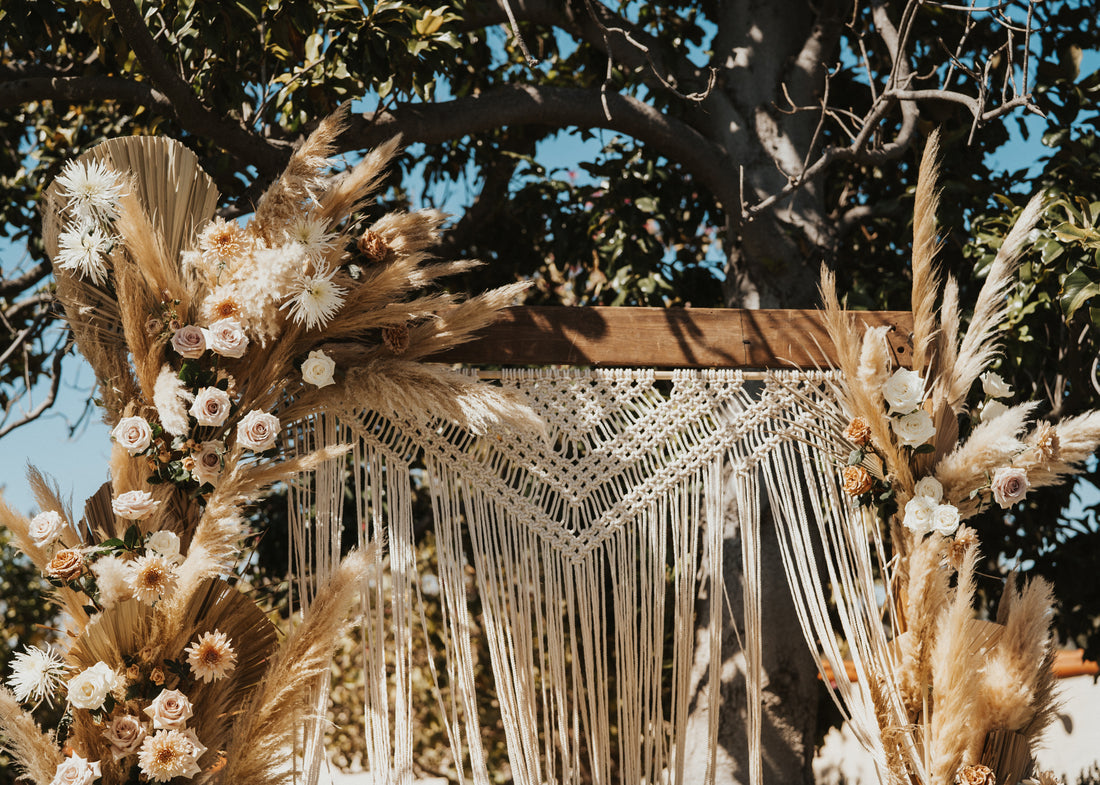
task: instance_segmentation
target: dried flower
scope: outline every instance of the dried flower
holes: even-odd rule
[[[148,337],[156,337],[160,335],[164,328],[164,324],[159,318],[151,317],[145,322],[145,331]]]
[[[161,730],[143,740],[138,757],[138,764],[141,771],[147,778],[156,782],[166,782],[175,777],[193,777],[199,770],[196,764],[195,748],[188,736],[178,730]]]
[[[130,573],[130,565],[117,556],[113,555],[100,556],[90,567],[96,578],[96,585],[99,595],[99,602],[105,607],[110,607],[121,601],[131,598],[132,592],[129,581]]]
[[[300,276],[291,287],[288,293],[289,297],[280,308],[289,310],[290,316],[296,324],[304,324],[307,330],[325,326],[335,315],[343,303],[345,290],[332,281],[335,271]]]
[[[207,683],[221,679],[234,670],[236,663],[236,654],[225,634],[216,630],[203,634],[185,650],[188,663],[195,678]]]
[[[955,781],[956,785],[995,785],[996,781],[994,773],[990,767],[982,764],[972,764],[960,768],[955,776]]]
[[[75,549],[62,549],[55,554],[45,569],[45,574],[49,577],[64,582],[70,582],[79,577],[83,571],[84,559],[80,551]]]
[[[302,380],[319,388],[334,384],[333,375],[337,364],[323,350],[315,350],[310,352],[307,358],[301,365]]]
[[[53,696],[63,683],[66,667],[63,659],[48,643],[45,649],[25,645],[23,652],[14,655],[11,662],[12,673],[7,682],[17,700],[22,702],[33,701],[37,704],[45,699],[51,706]]]
[[[113,717],[104,731],[103,735],[110,745],[113,760],[117,762],[124,757],[138,752],[146,735],[146,726],[136,715],[124,714]]]
[[[912,413],[899,418],[893,418],[890,422],[893,431],[902,445],[915,447],[925,443],[935,434],[935,427],[929,414],[921,409]]]
[[[136,599],[149,605],[175,591],[177,579],[172,563],[158,552],[147,552],[131,563],[128,583]]]
[[[1043,462],[1051,462],[1059,459],[1060,453],[1060,441],[1057,431],[1051,423],[1041,420],[1036,426],[1028,440],[1039,455],[1039,459]]]
[[[140,520],[152,513],[161,502],[153,499],[152,495],[147,491],[141,490],[135,490],[122,493],[112,499],[112,508],[117,516],[129,520]]]
[[[316,262],[322,259],[334,246],[336,235],[326,232],[327,222],[309,215],[298,217],[286,231],[286,235],[289,240],[300,245],[305,255]]]
[[[136,416],[122,418],[111,431],[111,437],[131,455],[135,455],[147,449],[152,439],[152,431],[150,425],[144,418]]]
[[[390,249],[382,235],[368,228],[361,236],[356,244],[358,248],[371,262],[380,262],[385,259]]]
[[[88,785],[101,776],[100,761],[91,762],[75,754],[67,758],[57,767],[54,777],[49,785]]]
[[[100,709],[111,692],[118,686],[119,678],[115,671],[104,662],[100,661],[70,679],[67,686],[68,700],[73,707],[79,709],[96,710]]]
[[[186,325],[174,332],[170,342],[173,349],[183,357],[193,359],[199,358],[205,352],[207,342],[205,330],[196,325]]]
[[[193,715],[193,708],[187,697],[180,690],[163,690],[143,712],[150,717],[154,728],[166,730],[184,730],[187,722]]]
[[[166,678],[163,669],[158,666],[151,670],[149,680],[156,686],[162,686],[165,682]]]
[[[407,324],[386,326],[382,328],[382,337],[384,345],[395,355],[402,355],[407,349],[409,344],[410,334],[409,328]]]
[[[237,429],[237,440],[239,444],[255,452],[261,452],[274,446],[281,424],[276,416],[257,410],[252,410],[239,421]]]
[[[71,271],[81,278],[87,278],[97,285],[102,285],[107,279],[106,257],[112,246],[112,239],[99,227],[88,224],[81,224],[74,228],[69,228],[58,236],[58,250],[55,261],[60,268]]]
[[[1030,487],[1029,479],[1025,470],[1015,467],[1001,467],[994,471],[991,485],[994,501],[1003,509],[1007,509],[1022,500],[1026,495]]]
[[[887,381],[883,387],[883,395],[890,408],[890,414],[907,414],[912,412],[920,406],[924,397],[924,379],[915,371],[900,367]]]
[[[867,445],[871,437],[871,429],[867,422],[861,417],[855,416],[845,430],[843,435],[846,439],[860,447]]]
[[[118,201],[123,192],[124,188],[121,176],[101,161],[88,159],[84,161],[71,160],[65,166],[56,181],[61,193],[68,201],[67,207],[70,214],[82,220],[90,221],[114,218],[117,214]]]
[[[854,496],[858,496],[870,491],[873,485],[873,479],[869,473],[861,466],[846,466],[843,471],[843,490],[850,495]]]
[[[36,545],[41,548],[51,544],[62,538],[66,528],[65,521],[59,513],[52,510],[48,510],[39,513],[31,519],[28,529],[28,533]]]
[[[961,566],[968,551],[977,546],[979,541],[975,530],[966,526],[961,526],[957,531],[947,550],[947,562],[953,569],[958,570]]]

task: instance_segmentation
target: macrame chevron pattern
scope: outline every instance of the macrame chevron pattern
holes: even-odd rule
[[[503,373],[501,384],[522,396],[546,425],[546,434],[500,431],[479,435],[414,412],[403,415],[348,410],[321,416],[298,434],[303,449],[348,440],[355,446],[348,460],[334,462],[293,488],[291,517],[300,573],[308,579],[321,578],[334,556],[324,549],[342,527],[340,509],[315,505],[350,473],[354,476],[360,537],[384,536],[390,547],[363,599],[368,766],[378,782],[410,783],[414,767],[412,689],[413,625],[422,625],[424,605],[413,537],[412,496],[422,478],[431,497],[444,625],[441,673],[434,673],[438,706],[461,781],[493,782],[481,744],[482,722],[475,691],[470,605],[476,594],[490,656],[513,781],[519,785],[550,783],[681,783],[693,744],[712,762],[716,743],[719,692],[702,685],[719,683],[721,624],[723,520],[735,489],[745,564],[745,657],[750,673],[750,739],[759,737],[759,682],[751,677],[760,663],[757,541],[763,485],[757,471],[795,431],[805,431],[790,384],[813,396],[822,392],[810,374],[750,383],[737,371],[678,371],[667,381],[646,370],[516,370]],[[709,727],[689,733],[690,707],[709,700]],[[701,595],[711,596],[705,636],[696,640],[696,606]],[[753,745],[749,778],[759,781],[759,747]]]

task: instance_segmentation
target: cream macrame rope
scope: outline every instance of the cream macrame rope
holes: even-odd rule
[[[733,474],[745,567],[745,657],[747,665],[750,781],[760,782],[761,685],[759,532],[763,490],[774,508],[789,503],[811,456],[795,449],[806,437],[789,384],[821,393],[813,374],[768,376],[762,385],[735,371],[674,371],[666,382],[647,370],[542,370],[504,370],[500,384],[521,396],[546,425],[546,435],[502,430],[480,436],[414,411],[403,416],[351,410],[323,416],[303,429],[302,448],[350,440],[354,447],[348,462],[336,461],[292,488],[292,537],[303,602],[308,602],[310,584],[334,565],[341,521],[342,498],[347,471],[353,473],[360,538],[385,537],[389,559],[378,562],[362,603],[368,767],[376,782],[411,783],[414,769],[413,691],[413,631],[418,624],[428,639],[413,533],[413,465],[421,459],[431,501],[443,615],[441,672],[429,655],[434,696],[460,779],[486,785],[491,781],[482,740],[476,689],[470,599],[476,590],[514,782],[520,785],[551,783],[682,783],[689,744],[708,744],[707,782],[713,779],[720,697],[723,518],[728,503],[726,477]],[[707,739],[687,738],[696,646],[709,650]],[[806,549],[784,543],[788,570],[817,574]],[[701,592],[712,598],[704,639],[697,642],[695,608]],[[820,620],[801,619],[807,636],[820,633]]]

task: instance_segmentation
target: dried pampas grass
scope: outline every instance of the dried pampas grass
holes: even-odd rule
[[[53,781],[56,768],[64,759],[52,733],[43,732],[30,713],[23,710],[14,696],[6,687],[0,686],[0,726],[3,730],[3,735],[0,739],[0,749],[11,753],[17,767],[29,781],[37,785],[49,785]]]

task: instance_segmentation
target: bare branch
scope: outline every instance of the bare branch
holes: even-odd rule
[[[9,299],[33,286],[48,276],[52,269],[49,261],[43,260],[26,272],[14,278],[6,279],[0,279],[0,298]]]
[[[153,83],[171,101],[176,119],[191,133],[208,138],[241,160],[256,166],[262,172],[275,173],[284,166],[290,153],[289,145],[284,145],[254,133],[241,125],[218,117],[199,100],[191,88],[169,64],[157,46],[132,0],[108,0],[123,37],[132,49]]]
[[[15,401],[20,400],[22,396],[18,396],[10,401],[5,410],[4,415],[0,420],[3,424],[0,428],[0,439],[16,428],[34,421],[52,406],[56,398],[60,385],[61,379],[62,361],[68,351],[68,347],[60,347],[53,350],[49,374],[50,384],[46,396],[31,410],[14,422],[6,422]],[[25,394],[30,394],[29,388]]]
[[[157,112],[174,115],[174,108],[166,96],[147,84],[117,77],[99,76],[22,76],[16,71],[6,70],[0,73],[0,108],[6,108],[41,100],[58,100],[76,103],[109,100],[116,100],[125,104],[144,106]]]

